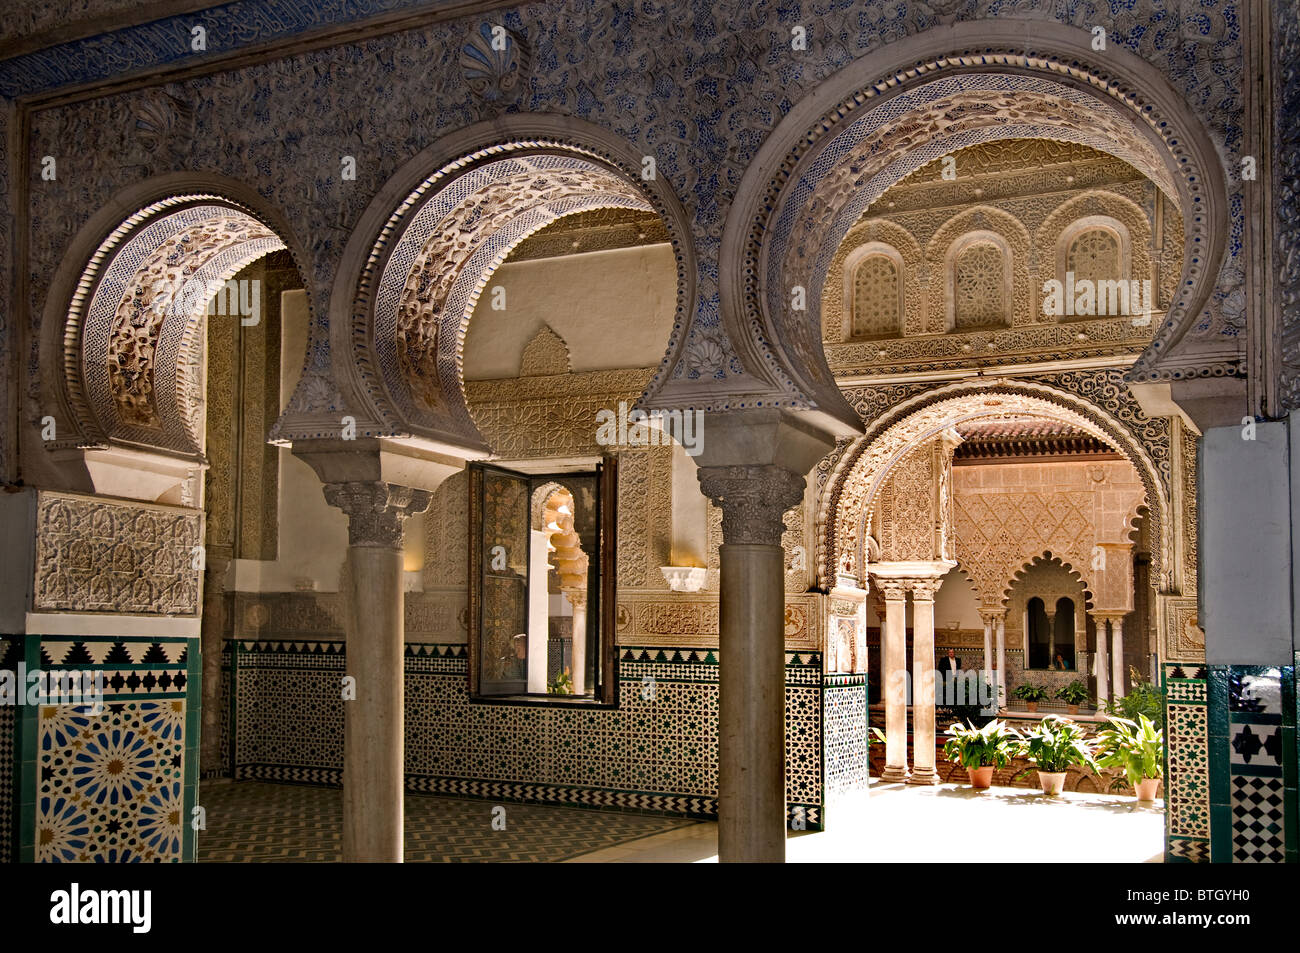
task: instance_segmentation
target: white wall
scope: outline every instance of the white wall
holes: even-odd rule
[[[1211,428],[1203,434],[1199,507],[1201,535],[1199,548],[1201,617],[1206,634],[1206,658],[1210,664],[1281,665],[1292,664],[1291,599],[1291,501],[1296,470],[1289,467],[1288,422],[1257,422],[1254,440],[1244,439],[1241,426]]]
[[[573,372],[657,366],[664,356],[671,332],[676,304],[676,269],[671,245],[662,244],[503,264],[494,274],[480,298],[470,322],[463,355],[466,380],[517,378],[523,349],[544,324],[548,324],[567,344]],[[505,288],[505,310],[493,310],[493,287]]]

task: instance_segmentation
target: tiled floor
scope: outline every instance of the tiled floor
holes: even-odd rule
[[[963,785],[916,787],[874,781],[870,793],[830,805],[828,831],[789,835],[786,858],[792,862],[1160,862],[1163,842],[1163,802],[1142,806],[1129,797],[1077,793],[1050,798],[1024,788],[995,788],[980,794]],[[492,829],[492,802],[406,795],[406,858],[407,862],[540,861],[603,862],[711,862],[717,860],[716,824],[671,818],[540,805],[506,804],[504,831]],[[341,792],[336,789],[251,782],[204,782],[201,801],[207,812],[208,830],[199,835],[200,862],[334,861],[340,859]]]
[[[694,822],[673,818],[529,804],[502,804],[506,830],[494,829],[492,802],[406,794],[405,803],[405,858],[407,862],[530,862],[561,861],[596,850],[614,848],[653,834],[700,826]],[[207,781],[201,785],[200,803],[206,810],[207,830],[199,833],[198,856],[199,862],[327,862],[341,859],[342,792],[338,789],[253,782]]]
[[[793,862],[1161,862],[1163,845],[1163,802],[1140,807],[1132,797],[1072,793],[1049,799],[1038,792],[1019,788],[996,788],[978,794],[965,785],[909,786],[875,781],[869,794],[830,806],[827,831],[788,835],[787,860]],[[716,862],[716,824],[690,826],[574,858],[578,862]]]

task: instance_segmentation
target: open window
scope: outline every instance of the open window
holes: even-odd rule
[[[592,472],[527,473],[481,464],[470,465],[470,691],[475,700],[613,705],[616,701],[614,630],[615,459],[606,457]]]

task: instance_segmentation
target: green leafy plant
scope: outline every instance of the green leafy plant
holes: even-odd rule
[[[880,728],[872,726],[868,730],[868,744],[879,743],[885,743],[887,739],[885,734]]]
[[[954,693],[947,698],[952,703],[939,706],[957,721],[975,726],[980,726],[986,723],[990,717],[982,714],[986,707],[980,703],[982,699],[989,699],[992,710],[996,711],[996,694],[991,682],[981,672],[972,677],[968,676],[954,682],[952,686]],[[949,689],[945,685],[945,693]]]
[[[1021,741],[1019,753],[1031,761],[1037,770],[1047,773],[1059,773],[1067,771],[1072,764],[1098,771],[1098,765],[1094,760],[1091,747],[1081,727],[1073,721],[1056,716],[1046,716],[1040,724]]]
[[[569,669],[565,668],[559,673],[555,677],[548,685],[548,693],[553,694],[567,695],[574,693],[572,678]]]
[[[1026,682],[1019,685],[1013,692],[1014,697],[1027,702],[1039,702],[1048,698],[1048,693],[1047,689],[1042,687],[1033,685]]]
[[[944,746],[944,754],[952,762],[968,769],[991,766],[998,768],[1005,767],[1016,753],[1021,737],[1019,733],[1001,720],[995,719],[980,728],[958,723],[953,723],[945,734],[949,737]]]
[[[1133,721],[1144,715],[1150,719],[1157,728],[1164,729],[1165,694],[1153,683],[1145,680],[1135,668],[1130,668],[1130,681],[1133,686],[1127,695],[1111,700],[1106,707],[1107,713]]]
[[[1144,779],[1157,779],[1162,777],[1165,752],[1163,733],[1145,714],[1139,714],[1137,722],[1121,717],[1109,717],[1110,727],[1098,733],[1095,752],[1097,765],[1104,768],[1114,767],[1122,770],[1130,786],[1136,790],[1138,782]]]
[[[1076,679],[1069,684],[1057,690],[1054,696],[1070,705],[1082,705],[1092,697],[1087,685],[1084,681]]]

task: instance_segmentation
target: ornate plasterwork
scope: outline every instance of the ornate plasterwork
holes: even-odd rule
[[[203,319],[212,291],[252,261],[285,247],[279,237],[243,208],[213,196],[179,196],[138,211],[102,242],[83,273],[67,317],[64,341],[65,392],[81,434],[56,444],[114,440],[193,455],[202,454],[202,379]]]
[[[527,140],[481,150],[443,166],[412,191],[389,218],[363,269],[353,315],[354,339],[368,344],[355,356],[381,431],[393,435],[416,432],[473,446],[482,442],[464,402],[463,347],[470,317],[493,272],[517,245],[557,220],[603,208],[655,212],[658,206],[616,162],[596,151],[559,140]]]
[[[95,498],[41,491],[37,502],[33,610],[38,611],[96,612],[180,616],[198,616],[201,569],[202,517],[198,511],[150,505],[130,504]]]
[[[1165,568],[1166,554],[1172,552],[1167,517],[1170,470],[1168,421],[1145,419],[1113,372],[1069,372],[1054,376],[1054,382],[1071,389],[1075,394],[1044,383],[1006,380],[952,384],[934,388],[922,384],[850,389],[845,393],[865,420],[872,422],[864,436],[846,445],[819,465],[820,500],[817,514],[818,570],[823,586],[831,583],[839,573],[860,577],[870,504],[893,464],[913,446],[966,420],[1005,415],[1023,415],[1064,422],[1094,436],[1125,454],[1142,480],[1155,538],[1163,542],[1153,555],[1158,569]]]
[[[897,265],[902,323],[893,332],[911,335],[925,333],[926,327],[923,299],[926,265],[923,251],[916,239],[903,227],[886,219],[872,218],[855,225],[832,260],[825,288],[823,305],[824,335],[827,342],[851,341],[853,337],[854,290],[856,266],[868,255],[879,253],[884,254]]]
[[[1271,4],[1276,26],[1273,43],[1273,98],[1276,120],[1273,124],[1273,201],[1277,231],[1274,255],[1274,265],[1277,283],[1276,300],[1280,308],[1281,353],[1280,396],[1283,406],[1289,409],[1300,407],[1300,71],[1294,67],[1300,60],[1300,10],[1293,4]]]
[[[569,373],[572,369],[569,351],[565,341],[548,325],[543,325],[525,347],[521,356],[520,376],[543,376]]]
[[[1021,326],[1037,317],[1031,306],[1032,292],[1029,279],[1030,237],[1024,226],[1006,211],[990,206],[978,205],[962,211],[948,219],[927,243],[926,262],[932,273],[943,280],[931,282],[928,306],[928,330],[933,333],[971,329],[957,324],[956,317],[959,274],[963,258],[982,249],[998,265],[995,283],[988,286],[982,296],[997,297],[996,316],[984,323]]]
[[[1071,244],[1080,233],[1092,229],[1102,229],[1111,232],[1118,245],[1118,270],[1113,270],[1106,276],[1110,279],[1152,280],[1152,296],[1157,297],[1160,289],[1155,276],[1152,260],[1152,228],[1145,211],[1128,199],[1108,190],[1093,190],[1072,198],[1057,208],[1040,227],[1035,236],[1035,243],[1039,249],[1044,273],[1043,280],[1049,277],[1064,281],[1068,267],[1067,256]]]
[[[1187,264],[1179,296],[1150,353],[1166,353],[1169,344],[1183,335],[1210,289],[1208,260],[1217,268],[1223,237],[1206,220],[1227,221],[1227,208],[1211,190],[1221,183],[1219,163],[1191,115],[1156,117],[1160,111],[1125,84],[1111,84],[1120,110],[1075,88],[1055,90],[1041,102],[1046,109],[1064,108],[1053,116],[1035,113],[1035,93],[1053,71],[1085,78],[1089,68],[1077,59],[1068,68],[1052,57],[985,49],[980,55],[964,54],[933,63],[914,62],[910,70],[848,98],[822,114],[821,123],[801,137],[782,138],[791,151],[769,156],[779,167],[761,200],[751,203],[741,268],[745,312],[752,340],[773,342],[755,356],[791,369],[797,378],[778,378],[781,385],[830,411],[839,408],[808,328],[820,331],[820,320],[806,321],[780,306],[792,286],[809,286],[812,311],[820,304],[822,269],[817,249],[835,248],[860,211],[910,168],[976,140],[1002,138],[1005,133],[991,132],[974,116],[993,121],[1008,100],[1027,110],[1020,136],[1081,140],[1080,130],[1093,137],[1087,144],[1121,157],[1160,184],[1169,197],[1210,214],[1193,216],[1188,225],[1189,247],[1197,250]],[[958,97],[967,90],[958,88],[970,77],[958,76],[946,85],[928,80],[934,73],[977,65],[1013,67],[1001,76],[1017,95],[1005,97],[989,87],[983,99],[939,117],[918,106],[915,97]],[[1065,120],[1076,132],[1048,129],[1070,111],[1079,113]],[[1202,369],[1207,373],[1232,373],[1236,363],[1222,363]],[[1149,144],[1151,131],[1164,140],[1157,162]],[[1003,115],[1005,127],[1015,130],[1018,117]],[[1145,152],[1135,157],[1130,144]],[[1137,122],[1150,127],[1139,133]],[[873,98],[884,102],[871,109]]]
[[[975,584],[982,606],[1001,604],[1018,570],[1045,553],[1051,553],[1078,573],[1099,607],[1114,608],[1132,604],[1131,559],[1127,554],[1128,536],[1139,507],[1145,504],[1145,489],[1128,461],[1098,461],[1045,467],[1035,463],[961,467],[954,470],[954,531],[957,558]]]

